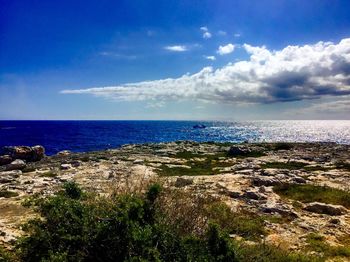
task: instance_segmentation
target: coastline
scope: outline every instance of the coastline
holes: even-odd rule
[[[320,186],[342,191],[349,192],[350,171],[349,167],[350,145],[331,143],[247,143],[240,144],[222,143],[200,143],[188,141],[126,145],[120,148],[94,152],[78,153],[64,151],[36,162],[27,162],[25,167],[20,170],[5,171],[3,166],[0,170],[0,191],[14,192],[13,196],[0,198],[0,244],[9,245],[22,233],[18,225],[33,216],[33,212],[21,206],[21,202],[27,197],[36,194],[53,195],[65,181],[75,181],[85,189],[100,194],[108,194],[111,187],[137,187],[149,181],[161,181],[165,187],[180,189],[193,195],[203,194],[222,200],[233,210],[242,210],[263,218],[267,234],[261,237],[260,241],[282,247],[287,250],[302,250],[307,244],[308,235],[315,233],[324,236],[326,243],[332,246],[343,246],[343,238],[350,235],[350,198],[341,204],[325,203],[308,199],[296,199],[282,186],[287,185],[296,188],[310,186],[311,190]],[[232,235],[231,238],[243,238],[239,235]]]

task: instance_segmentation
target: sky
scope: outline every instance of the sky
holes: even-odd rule
[[[350,119],[350,2],[346,0],[253,0],[249,1],[195,0],[188,1],[98,0],[83,1],[77,0],[46,1],[40,0],[0,0],[0,119],[15,120],[99,119],[142,120],[229,120],[314,119]]]

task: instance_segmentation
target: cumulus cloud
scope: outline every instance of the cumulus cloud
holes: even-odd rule
[[[212,37],[212,34],[211,34],[206,26],[202,26],[204,27],[200,27],[200,29],[203,33],[202,37],[205,39],[208,39]]]
[[[222,36],[226,36],[227,34],[225,31],[221,30],[219,30],[218,33],[218,35]]]
[[[217,51],[218,54],[223,55],[229,54],[233,52],[235,47],[233,44],[230,43],[224,46],[222,46],[220,45]]]
[[[87,94],[119,100],[133,101],[137,100],[162,101],[187,99],[218,103],[270,103],[316,99],[326,96],[333,96],[350,95],[350,39],[342,39],[339,43],[321,42],[312,45],[296,46],[288,46],[281,50],[270,50],[263,46],[257,47],[246,44],[242,46],[250,56],[249,60],[234,62],[216,70],[211,67],[206,67],[197,73],[184,75],[180,77],[126,84],[114,86],[83,89],[63,90],[62,94]]]
[[[176,45],[172,46],[167,46],[163,48],[167,50],[169,51],[178,52],[183,52],[188,50],[188,48],[186,46],[182,45]]]
[[[216,57],[214,56],[204,56],[204,58],[208,60],[215,61],[216,59]]]

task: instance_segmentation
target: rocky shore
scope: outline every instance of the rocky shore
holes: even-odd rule
[[[55,193],[64,182],[74,180],[84,188],[102,194],[109,194],[111,187],[126,188],[136,187],[153,180],[161,181],[166,187],[173,187],[189,192],[194,195],[210,195],[225,202],[231,209],[248,212],[263,219],[267,234],[261,237],[261,240],[290,250],[300,250],[308,244],[310,234],[316,234],[322,237],[327,245],[350,247],[350,146],[331,143],[305,143],[295,144],[279,143],[275,144],[269,143],[255,144],[199,143],[183,141],[179,142],[135,145],[127,145],[117,149],[85,153],[73,153],[65,150],[56,155],[47,157],[43,147],[10,147],[4,149],[0,158],[0,245],[10,245],[21,233],[20,224],[33,216],[33,212],[21,204],[27,197],[35,194],[48,195]],[[238,235],[232,235],[233,238],[243,238]]]

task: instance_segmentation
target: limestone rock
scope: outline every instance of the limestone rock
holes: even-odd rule
[[[346,213],[347,213],[347,209],[340,205],[336,205],[328,204],[317,202],[314,202],[307,204],[305,208],[304,209],[310,212],[322,214],[325,214],[333,216],[342,215]]]
[[[8,155],[2,155],[4,156],[0,156],[0,166],[2,165],[6,165],[12,162],[12,158]]]
[[[291,180],[294,182],[300,184],[305,184],[306,182],[306,180],[304,178],[300,177],[295,177]]]
[[[258,186],[270,186],[281,185],[281,182],[279,180],[271,178],[267,178],[259,176],[255,177],[252,180],[253,185]]]
[[[229,155],[234,157],[237,156],[242,156],[246,155],[250,153],[250,150],[248,148],[236,146],[232,146],[232,148],[231,146],[228,152]]]
[[[59,156],[67,156],[71,154],[72,152],[68,150],[64,150],[59,152],[56,154]]]
[[[193,179],[179,177],[179,178],[176,179],[175,183],[175,187],[182,187],[193,184]]]
[[[263,194],[258,192],[252,191],[248,191],[244,193],[244,197],[249,198],[247,199],[260,200],[265,200],[268,198]]]
[[[71,168],[71,165],[69,164],[61,164],[60,167],[61,170],[67,170]]]
[[[10,164],[6,165],[6,169],[7,171],[16,170],[20,170],[25,168],[26,167],[26,163],[22,160],[21,159],[17,159],[13,161]]]
[[[43,146],[38,145],[33,147],[25,146],[13,146],[5,147],[3,148],[3,152],[7,155],[8,155],[13,159],[19,159],[29,161],[38,161],[42,159],[45,155],[45,150]]]

